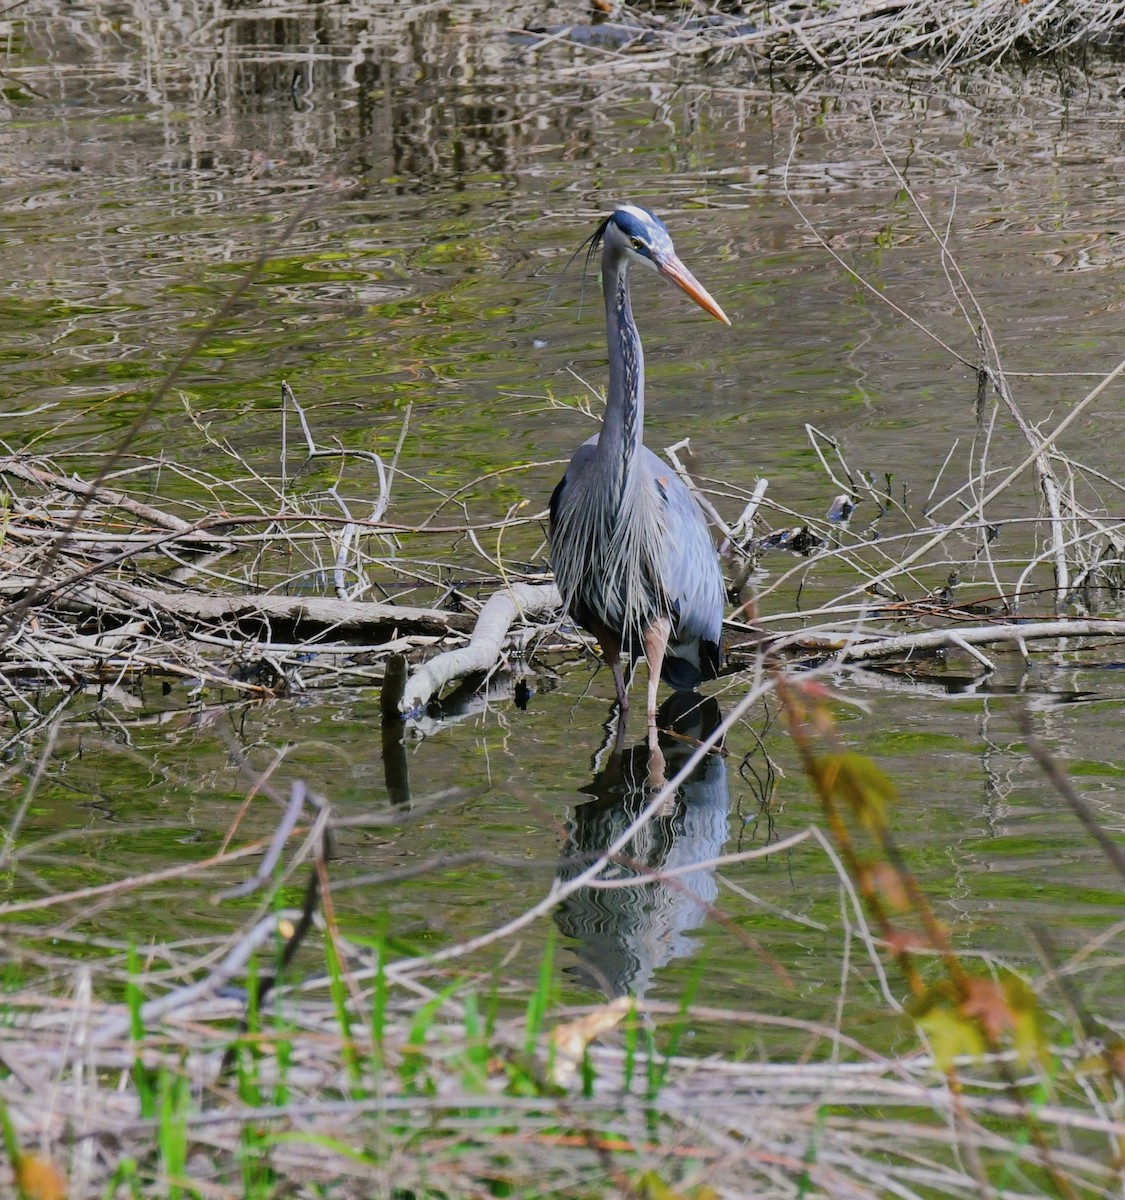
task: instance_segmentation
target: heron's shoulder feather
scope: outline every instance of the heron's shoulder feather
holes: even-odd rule
[[[562,509],[566,502],[571,486],[585,474],[593,460],[598,438],[596,434],[578,447],[574,453],[563,476],[552,493],[549,504],[549,515],[551,526],[554,526]]]

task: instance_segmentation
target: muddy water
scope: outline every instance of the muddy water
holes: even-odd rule
[[[410,412],[390,514],[404,523],[432,511],[443,488],[477,521],[542,507],[567,455],[594,427],[576,408],[605,377],[597,281],[568,259],[607,209],[626,199],[650,205],[667,221],[682,255],[735,321],[729,331],[645,278],[633,290],[650,379],[648,442],[658,449],[687,436],[729,519],[764,475],[773,527],[824,514],[838,489],[812,452],[806,422],[838,440],[851,468],[885,478],[908,504],[946,492],[963,482],[974,460],[976,320],[953,300],[931,222],[975,290],[1029,421],[1056,421],[1121,357],[1123,128],[1111,68],[868,81],[866,91],[809,81],[753,79],[737,63],[643,73],[561,45],[535,55],[521,37],[432,13],[406,23],[391,5],[273,19],[157,17],[146,4],[109,10],[74,4],[0,21],[10,52],[0,136],[0,369],[6,440],[89,472],[263,250],[265,267],[219,322],[141,432],[133,450],[233,478],[242,468],[203,437],[203,424],[262,473],[277,471],[280,379],[294,386],[322,442],[390,453]],[[1004,651],[984,684],[961,662],[931,680],[858,674],[838,679],[842,733],[898,781],[897,836],[962,946],[1023,958],[1039,925],[1064,955],[1117,915],[1121,888],[1022,749],[1013,714],[1020,693],[1106,828],[1123,829],[1120,661],[1115,647],[1082,654],[1052,646],[1028,666]],[[358,929],[392,928],[404,948],[427,949],[483,932],[520,912],[614,835],[643,798],[648,761],[636,731],[620,761],[601,755],[612,685],[588,663],[541,663],[526,711],[503,698],[406,746],[413,802],[447,797],[425,821],[342,838],[340,912]],[[346,813],[389,808],[375,694],[342,688],[251,707],[150,682],[67,704],[22,840],[62,835],[9,890],[13,900],[214,852],[247,785],[239,756],[259,770],[288,748],[278,778],[308,777]],[[700,998],[823,1017],[836,1002],[842,962],[838,883],[823,853],[806,843],[776,856],[683,876],[683,886],[580,895],[558,915],[560,987],[576,999],[624,989],[673,998],[700,975]],[[633,854],[651,866],[676,867],[789,837],[818,816],[771,710],[756,708]],[[98,935],[114,940],[222,933],[237,912],[167,883],[143,907],[115,905],[98,914]],[[1111,477],[1120,471],[1121,392],[1109,393],[1068,433],[1066,453]],[[767,589],[801,561],[780,552],[762,561],[763,614],[855,582],[826,568]],[[497,859],[402,882],[378,878],[430,857],[486,847]],[[57,698],[43,693],[11,709],[9,753],[32,762],[45,743],[16,733]],[[469,544],[430,546],[452,580],[489,568]],[[503,969],[515,980],[531,976],[549,931],[530,930]],[[1025,445],[1001,417],[989,465],[1011,465]],[[874,1004],[870,970],[852,958],[848,1002],[861,1011]],[[1034,515],[1039,502],[1029,482],[997,508],[996,516]],[[542,543],[537,526],[510,534],[504,553],[530,560]],[[1119,994],[1121,980],[1097,964],[1083,978],[1094,997]],[[996,553],[1010,579],[1026,546],[1015,531]],[[149,476],[161,497],[193,498],[182,479]],[[240,834],[268,833],[275,813],[253,808]],[[1100,501],[1106,520],[1121,519],[1120,494],[1106,483]],[[716,693],[727,710],[746,687],[736,678]],[[357,503],[374,481],[349,478]],[[965,599],[990,590],[969,574]],[[829,250],[872,285],[866,291]]]

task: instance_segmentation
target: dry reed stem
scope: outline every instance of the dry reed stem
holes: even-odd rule
[[[376,1093],[339,1096],[350,1053],[371,1049],[369,975],[342,944],[351,1031],[341,1030],[325,978],[279,992],[288,1043],[285,1104],[249,1103],[228,1090],[217,1106],[185,1112],[186,1134],[195,1151],[194,1169],[235,1170],[240,1137],[251,1128],[276,1137],[269,1160],[303,1196],[300,1180],[318,1181],[335,1197],[383,1179],[409,1187],[427,1153],[442,1155],[449,1185],[457,1189],[501,1160],[513,1181],[535,1173],[539,1195],[563,1194],[575,1171],[599,1160],[584,1130],[595,1130],[600,1151],[611,1153],[616,1170],[647,1162],[678,1178],[677,1159],[702,1163],[720,1194],[784,1197],[800,1195],[802,1178],[843,1193],[960,1195],[969,1181],[957,1159],[970,1150],[993,1164],[1043,1165],[1039,1152],[1023,1140],[1019,1106],[991,1090],[992,1061],[961,1063],[962,1092],[957,1100],[974,1119],[952,1138],[948,1122],[954,1098],[927,1057],[889,1057],[830,1026],[779,1014],[692,1005],[687,1014],[696,1030],[718,1027],[799,1032],[839,1052],[831,1061],[736,1061],[675,1056],[656,1060],[664,1080],[654,1097],[624,1088],[627,1057],[622,1045],[590,1045],[586,1051],[595,1074],[594,1093],[521,1098],[506,1091],[505,1059],[519,1061],[526,1034],[522,1019],[503,1018],[490,1045],[491,1067],[476,1089],[461,1083],[462,1057],[472,1044],[456,999],[447,999],[425,1040],[422,1070],[440,1084],[433,1092],[410,1091],[399,1074],[401,1064],[418,1056],[412,995],[393,1000],[380,1036],[381,1077]],[[65,1145],[99,1147],[82,1162],[89,1191],[72,1191],[72,1200],[99,1195],[108,1171],[123,1151],[144,1160],[155,1124],[140,1118],[134,1088],[102,1088],[98,1106],[82,1105],[83,1088],[129,1067],[134,1052],[123,1039],[129,1023],[123,1005],[107,1005],[76,979],[73,999],[21,994],[2,1032],[3,1054],[13,1073],[0,1087],[28,1142],[44,1134],[53,1157],[65,1162]],[[227,1044],[232,1005],[203,987],[174,990],[147,1007],[153,1022],[139,1051],[148,1067],[185,1073],[197,1095],[212,1089],[217,1063],[214,1047]],[[1058,1050],[1054,1099],[1037,1107],[1038,1120],[1055,1135],[1125,1135],[1121,1109],[1098,1112],[1072,1091],[1058,1097],[1059,1072],[1082,1070],[1076,1051]],[[1077,1188],[1112,1186],[1116,1172],[1096,1155],[1063,1144],[1053,1150],[1054,1166]],[[248,927],[224,962],[206,972],[203,983],[214,985],[273,919]],[[682,1019],[678,1005],[640,1001],[637,1010],[655,1024]],[[269,1026],[258,1057],[264,1083],[272,1077]],[[373,1158],[350,1149],[370,1146],[379,1126],[384,1155]],[[94,1035],[65,1040],[77,1017]],[[643,1078],[648,1057],[641,1051],[632,1069]],[[297,1128],[314,1137],[311,1143],[285,1136]],[[43,1083],[53,1080],[54,1099],[45,1104]],[[582,1015],[581,1009],[559,1011],[559,1020]]]

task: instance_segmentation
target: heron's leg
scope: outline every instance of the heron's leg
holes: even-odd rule
[[[647,715],[650,731],[655,729],[655,722],[657,707],[657,694],[662,666],[671,632],[671,625],[668,618],[662,617],[654,619],[644,632],[645,653],[648,669]]]
[[[599,637],[599,643],[605,659],[610,666],[614,682],[619,707],[622,714],[629,712],[629,706],[626,682],[621,662],[619,645],[609,640]]]
[[[650,714],[647,731],[647,741],[648,747],[646,784],[649,794],[661,791],[667,784],[667,765],[665,756],[659,742],[659,732],[653,715]],[[669,796],[654,815],[667,816],[675,811],[675,796]],[[658,671],[655,678],[659,678]]]
[[[659,791],[667,785],[666,760],[658,741],[658,733],[655,723],[650,723],[648,731],[647,787],[651,791]]]

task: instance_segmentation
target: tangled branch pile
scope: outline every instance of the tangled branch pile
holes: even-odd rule
[[[762,66],[828,69],[890,63],[910,59],[932,64],[936,69],[979,61],[992,62],[1013,55],[1044,56],[1068,52],[1119,51],[1125,46],[1125,5],[1115,0],[1082,0],[1067,4],[1034,0],[957,0],[952,4],[929,0],[826,0],[812,4],[798,0],[779,0],[765,5],[704,3],[697,1],[674,10],[649,12],[629,3],[615,5],[611,24],[552,28],[548,36],[582,45],[593,44],[653,65],[692,55],[725,58],[747,55]]]
[[[239,459],[243,473],[234,482],[159,460],[130,464],[109,481],[89,483],[45,461],[14,455],[0,461],[9,499],[0,575],[6,630],[0,685],[17,697],[21,678],[69,690],[94,685],[107,688],[140,671],[258,695],[383,680],[391,655],[430,659],[399,700],[414,717],[445,684],[465,676],[486,675],[532,651],[579,650],[588,644],[577,630],[557,626],[558,592],[541,581],[545,562],[501,562],[484,552],[474,523],[395,525],[386,520],[394,472],[374,454],[353,455],[376,468],[380,483],[370,515],[358,518],[337,484],[297,497],[289,479],[271,480]],[[1089,473],[1057,448],[1064,430],[1125,371],[1124,361],[1044,436],[1027,424],[994,357],[981,368],[982,390],[991,382],[996,404],[971,478],[937,501],[938,473],[922,520],[870,479],[851,471],[835,443],[810,426],[808,434],[832,487],[842,489],[826,518],[772,509],[797,525],[770,528],[766,480],[746,496],[741,518],[729,525],[700,492],[720,532],[738,605],[727,628],[735,666],[757,662],[763,653],[835,658],[838,664],[891,661],[925,674],[927,657],[946,649],[966,655],[983,675],[996,665],[978,647],[1008,643],[1027,657],[1035,639],[1121,637],[1125,624],[1118,616],[1125,552],[1125,525],[1083,499]],[[772,600],[787,583],[800,591],[819,567],[847,584],[813,609],[778,611]],[[466,534],[484,566],[402,553],[402,536],[448,540]],[[999,412],[1006,411],[1031,449],[1011,469],[987,468]],[[136,473],[191,482],[193,498],[161,503],[119,490]],[[993,517],[990,506],[1007,502],[1024,473],[1035,475],[1043,509]],[[792,564],[764,585],[749,582],[763,555],[783,553]],[[298,407],[306,439],[305,467],[340,450],[319,451]],[[1022,552],[1000,559],[993,544],[1004,529]],[[493,523],[493,528],[536,524],[543,514]],[[870,517],[864,528],[849,528],[859,504]],[[688,483],[699,489],[672,447],[670,455]],[[879,523],[897,520],[907,528],[888,536]],[[956,500],[959,516],[938,518]]]

